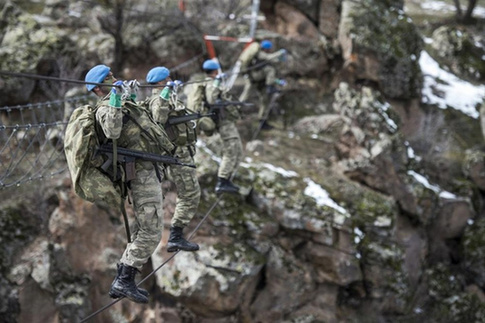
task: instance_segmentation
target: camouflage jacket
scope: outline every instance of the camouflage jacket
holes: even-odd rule
[[[172,153],[175,147],[169,139],[164,129],[155,122],[150,115],[149,111],[141,105],[129,100],[122,102],[122,108],[120,109],[109,106],[109,95],[97,101],[96,110],[96,120],[107,139],[117,139],[117,144],[119,147],[166,155]]]

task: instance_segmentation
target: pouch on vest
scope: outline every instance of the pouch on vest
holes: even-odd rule
[[[164,127],[166,131],[169,138],[175,145],[180,147],[189,145],[194,143],[197,141],[196,130],[196,124],[195,119],[187,122],[174,125],[171,125],[167,123]],[[183,116],[189,114],[185,108],[180,110],[173,110],[170,112],[168,117],[176,117]]]

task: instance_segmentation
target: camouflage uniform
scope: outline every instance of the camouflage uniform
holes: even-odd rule
[[[270,63],[280,56],[280,52],[268,53],[258,49],[256,54],[251,61],[243,65],[243,69],[249,68],[249,70],[245,75],[244,79],[245,83],[244,88],[239,98],[239,101],[245,102],[249,97],[251,91],[255,90],[258,97],[259,108],[258,115],[258,119],[263,119],[268,113],[269,103],[271,96],[266,93],[267,87],[275,84],[276,80],[276,68]],[[256,50],[256,45],[259,49],[259,43],[253,43],[246,50],[250,51],[252,50]],[[253,65],[257,68],[251,69]]]
[[[200,188],[196,173],[196,169],[184,166],[176,165],[171,165],[168,169],[168,174],[172,181],[176,184],[177,190],[177,198],[175,210],[171,223],[171,227],[186,227],[196,213],[200,199]],[[170,113],[176,110],[184,110],[185,108],[179,100],[177,108],[170,100],[165,100],[161,98],[159,89],[152,89],[152,96],[149,100],[149,108],[155,121],[161,125],[165,125],[168,119]],[[175,154],[181,162],[189,164],[194,164],[195,142],[189,142],[192,140],[182,140],[175,143],[176,147]],[[187,125],[185,123],[170,127],[181,127],[181,131],[185,133]],[[170,128],[166,128],[167,132],[171,133]]]
[[[218,118],[216,126],[223,142],[222,155],[222,159],[218,171],[218,177],[228,179],[230,178],[237,168],[243,157],[243,149],[241,139],[237,128],[235,122],[240,116],[238,108],[234,106],[227,106],[222,108]],[[214,80],[209,77],[201,85],[204,89],[204,95],[195,100],[194,104],[194,108],[203,113],[208,113],[207,108],[204,104],[204,99],[209,105],[215,103],[217,99],[230,100],[222,90],[220,86],[216,86]]]
[[[130,181],[129,186],[131,191],[136,220],[132,233],[132,242],[128,244],[121,258],[121,263],[136,268],[140,268],[145,264],[160,242],[163,228],[163,198],[161,186],[158,177],[163,173],[159,166],[152,163],[140,160],[135,161],[136,178]],[[124,148],[160,154],[166,154],[174,149],[164,130],[155,123],[146,109],[130,101],[123,102],[123,107],[120,109],[109,106],[109,95],[97,102],[96,119],[107,139],[116,139],[117,145]],[[137,125],[124,115],[130,115],[141,126]],[[139,126],[148,132],[144,133]]]

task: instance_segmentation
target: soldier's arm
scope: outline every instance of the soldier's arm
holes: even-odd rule
[[[282,50],[271,53],[268,53],[261,51],[258,53],[258,59],[261,60],[268,61],[272,63],[276,63],[282,54]]]
[[[163,100],[159,97],[157,97],[157,98],[151,101],[150,104],[150,110],[155,121],[160,124],[164,125],[167,121],[169,112],[170,112],[170,105],[169,101],[165,100]]]
[[[122,126],[122,112],[120,108],[112,107],[108,105],[103,104],[98,107],[96,114],[96,120],[100,126],[103,131],[105,135],[108,139],[117,139],[120,137]]]
[[[212,81],[208,83],[205,89],[205,92],[207,103],[212,104],[214,104],[216,101],[220,96],[222,92],[221,89],[215,86],[214,87],[213,81]]]

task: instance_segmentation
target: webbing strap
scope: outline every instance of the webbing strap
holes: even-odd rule
[[[112,163],[113,169],[113,182],[116,182],[117,178],[117,157],[117,141],[116,139],[112,139],[113,147],[113,159]]]
[[[127,236],[127,242],[130,243],[131,243],[131,236],[130,232],[129,223],[125,207],[124,203],[124,199],[121,200],[121,204],[120,206],[124,221],[126,234]]]
[[[140,130],[141,131],[151,140],[155,143],[158,144],[159,147],[167,153],[170,154],[170,152],[161,145],[158,142],[153,135],[152,135],[137,122],[129,113],[123,112],[126,117],[136,125],[137,125]]]

